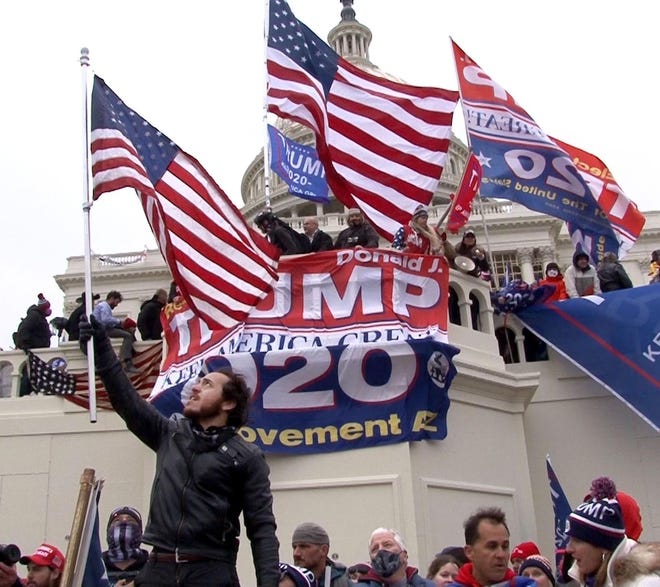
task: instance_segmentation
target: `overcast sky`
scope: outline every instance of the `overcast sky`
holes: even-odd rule
[[[203,164],[228,195],[241,207],[240,185],[243,172],[264,145],[263,97],[265,89],[263,28],[265,3],[258,0],[224,1],[118,0],[98,2],[36,0],[6,3],[0,27],[0,58],[2,62],[0,169],[2,220],[0,239],[4,285],[1,289],[0,347],[8,348],[19,320],[41,291],[53,304],[53,316],[62,314],[62,294],[52,276],[66,271],[67,257],[83,254],[83,179],[81,47],[89,47],[92,68],[128,104]],[[654,175],[657,149],[648,147],[660,134],[656,86],[660,42],[655,21],[641,1],[558,0],[554,2],[471,0],[354,0],[357,19],[373,31],[370,58],[380,68],[412,84],[458,89],[449,36],[516,100],[547,133],[601,157],[626,193],[643,211],[658,209],[658,189]],[[156,247],[135,194],[125,190],[103,196],[92,208],[92,250],[102,255]],[[340,21],[340,0],[289,0],[294,14],[323,38]],[[454,133],[465,141],[465,131],[459,105],[454,123]]]

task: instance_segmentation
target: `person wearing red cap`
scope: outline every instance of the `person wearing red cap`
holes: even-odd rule
[[[540,555],[540,551],[537,545],[534,542],[528,541],[527,542],[523,542],[514,547],[511,552],[510,560],[514,573],[519,574],[520,565],[531,555]]]
[[[65,557],[57,547],[43,542],[31,556],[22,556],[19,562],[24,565],[27,565],[28,571],[26,582],[26,587],[59,587],[61,581],[65,563]]]

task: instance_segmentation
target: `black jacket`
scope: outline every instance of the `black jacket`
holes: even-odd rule
[[[36,305],[33,305],[28,308],[26,316],[19,325],[16,338],[17,347],[25,350],[36,348],[46,348],[50,347],[51,332],[50,327],[46,318]]]
[[[601,292],[607,292],[622,289],[632,288],[633,284],[625,270],[619,262],[602,261],[598,268],[597,274],[600,284]]]
[[[333,245],[332,238],[328,234],[321,230],[317,230],[314,235],[311,241],[311,252],[317,252],[331,250],[333,249]]]
[[[137,320],[137,326],[141,336],[142,340],[160,340],[162,337],[162,327],[160,319],[160,315],[161,311],[164,306],[158,299],[158,295],[154,295],[151,299],[146,301],[141,305]]]
[[[235,564],[240,530],[239,515],[242,513],[252,550],[258,585],[262,587],[276,587],[279,581],[278,547],[269,478],[269,469],[262,452],[255,446],[247,442],[231,428],[224,429],[217,444],[208,443],[194,433],[192,421],[177,413],[168,419],[138,395],[115,357],[109,366],[99,370],[113,407],[126,423],[128,428],[145,444],[156,452],[156,470],[152,488],[149,516],[142,541],[164,550],[206,557]]]

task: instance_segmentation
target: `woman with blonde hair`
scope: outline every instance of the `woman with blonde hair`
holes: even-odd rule
[[[447,241],[445,233],[439,234],[437,227],[428,226],[428,209],[420,204],[416,209],[408,225],[403,226],[398,230],[392,243],[392,248],[401,250],[405,253],[411,253],[431,255],[443,255],[447,257],[450,262],[454,258],[455,254],[453,246]]]
[[[568,517],[566,534],[570,537],[565,551],[573,557],[574,562],[568,573],[574,579],[583,587],[613,587],[612,567],[616,559],[627,554],[637,543],[626,537],[621,509],[616,499],[604,498],[587,501],[578,506]]]

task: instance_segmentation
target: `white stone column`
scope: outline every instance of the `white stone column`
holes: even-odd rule
[[[518,262],[521,269],[521,277],[524,282],[532,284],[535,280],[534,271],[532,262],[533,256],[533,249],[528,247],[526,247],[517,249]]]

